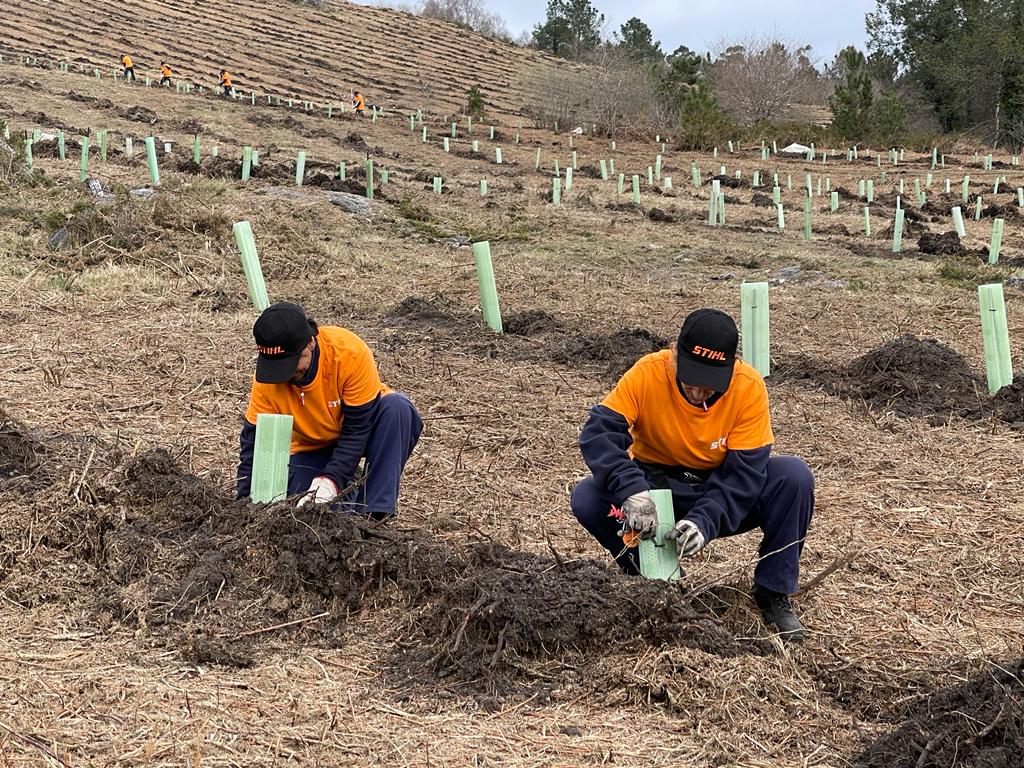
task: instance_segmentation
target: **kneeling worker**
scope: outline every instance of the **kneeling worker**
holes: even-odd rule
[[[395,515],[400,481],[406,463],[420,436],[423,421],[407,396],[390,390],[382,384],[372,353],[364,341],[345,328],[317,325],[295,304],[280,302],[267,307],[252,328],[259,355],[240,440],[237,494],[240,499],[250,496],[257,414],[284,414],[294,416],[288,483],[288,495],[302,494],[298,506],[314,503],[345,504],[378,520]],[[357,493],[339,498],[356,476],[359,463],[365,457],[365,481]]]
[[[717,309],[700,309],[687,316],[674,348],[641,357],[600,404],[593,407],[579,440],[584,459],[593,475],[577,484],[570,500],[574,515],[628,574],[639,574],[637,548],[627,548],[619,534],[620,523],[608,513],[620,506],[626,527],[646,538],[654,534],[658,517],[649,489],[671,489],[677,523],[665,536],[677,540],[681,560],[697,554],[710,541],[760,528],[763,535],[754,574],[753,596],[767,624],[774,626],[784,640],[803,641],[804,630],[791,605],[789,595],[797,591],[800,551],[814,511],[814,481],[810,469],[800,458],[771,455],[773,440],[765,382],[753,367],[737,357],[738,331],[732,318]]]
[[[172,78],[173,72],[167,63],[163,62],[161,65],[161,74],[160,85],[162,86],[166,85],[170,86],[172,83]]]

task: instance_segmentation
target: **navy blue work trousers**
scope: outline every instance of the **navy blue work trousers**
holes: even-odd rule
[[[365,481],[343,501],[356,511],[380,518],[395,514],[401,478],[406,462],[416,445],[422,430],[423,422],[413,403],[403,393],[391,392],[381,397],[365,450]],[[308,490],[314,478],[322,474],[334,451],[334,444],[318,450],[293,454],[289,464],[288,495],[301,494]]]
[[[736,535],[760,528],[763,534],[759,549],[760,557],[754,571],[754,582],[770,590],[790,594],[797,592],[799,577],[799,560],[803,542],[812,519],[814,507],[814,478],[807,464],[799,458],[788,456],[772,456],[767,463],[767,480],[760,497],[747,516],[735,526],[725,519],[719,532],[720,537]],[[621,523],[608,515],[614,500],[591,476],[577,484],[571,496],[571,508],[576,518],[612,555],[625,573],[639,574],[639,557],[637,548],[626,548],[618,534]],[[684,483],[668,477],[668,489],[672,490],[676,520],[682,519],[704,493],[705,485]],[[666,487],[664,477],[655,480],[645,469],[650,488]]]

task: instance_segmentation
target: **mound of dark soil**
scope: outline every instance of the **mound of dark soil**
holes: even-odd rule
[[[9,415],[0,406],[0,479],[12,477],[18,475],[25,475],[33,471],[39,465],[39,455],[43,452],[43,447],[27,435],[24,427]]]
[[[549,313],[543,310],[535,309],[510,314],[502,319],[503,330],[507,334],[523,336],[533,336],[561,328],[561,323]]]
[[[153,124],[157,122],[158,117],[156,112],[148,108],[136,105],[129,107],[122,112],[122,116],[127,119],[132,121]]]
[[[651,208],[648,213],[648,217],[651,221],[658,222],[671,223],[675,221],[675,217],[659,208]]]
[[[630,368],[641,356],[667,348],[668,340],[645,329],[635,329],[621,329],[611,334],[579,335],[563,341],[559,348],[553,351],[552,357],[556,362],[575,367],[584,367],[596,362],[606,364],[609,377],[617,378]]]
[[[993,218],[1014,219],[1022,216],[1022,209],[1017,206],[1016,202],[1005,204],[992,204],[982,209],[982,217]]]
[[[1000,390],[993,398],[993,402],[1000,419],[1010,424],[1017,429],[1024,429],[1024,375],[1018,375],[1011,385]]]
[[[958,352],[933,339],[923,339],[907,334],[874,349],[851,362],[846,371],[850,395],[860,398],[873,405],[890,408],[902,416],[923,416],[958,410],[977,399],[978,382],[966,361]]]
[[[712,181],[719,181],[722,188],[739,188],[743,185],[743,181],[732,176],[724,175],[714,175],[706,183],[706,185],[710,186]]]
[[[751,203],[756,207],[770,208],[774,209],[776,206],[772,198],[766,195],[758,193],[755,193],[752,197]]]
[[[369,152],[370,149],[361,135],[351,131],[341,142],[344,145],[363,152]]]
[[[867,768],[1019,768],[1024,762],[1024,658],[995,668],[963,684],[937,691],[922,702],[918,709],[894,731],[876,740],[864,751],[855,764]]]
[[[601,177],[600,170],[597,165],[585,164],[580,166],[575,173],[579,176],[595,179],[600,179]]]
[[[197,135],[202,133],[203,129],[202,123],[197,118],[189,118],[182,120],[181,125],[182,130],[190,134]]]
[[[959,237],[955,231],[949,231],[942,234],[927,232],[922,233],[918,242],[918,249],[923,253],[934,255],[941,255],[958,254],[962,252],[963,248]]]

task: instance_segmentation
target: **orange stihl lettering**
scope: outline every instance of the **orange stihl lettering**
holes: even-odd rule
[[[720,351],[709,349],[698,345],[693,348],[692,354],[699,357],[707,358],[712,360],[725,361],[726,357],[725,353]]]
[[[280,346],[276,346],[272,347],[262,346],[258,345],[258,351],[263,354],[270,355],[281,354],[285,352],[284,348]]]

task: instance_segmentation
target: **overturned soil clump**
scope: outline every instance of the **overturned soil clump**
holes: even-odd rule
[[[621,329],[611,334],[585,335],[576,336],[566,340],[552,355],[554,361],[567,365],[579,367],[597,363],[606,363],[608,377],[617,378],[627,371],[641,356],[667,348],[668,340],[645,329]]]
[[[261,506],[234,499],[181,468],[167,452],[155,449],[112,469],[104,505],[76,508],[74,530],[49,540],[47,551],[15,559],[15,595],[24,601],[73,600],[108,618],[146,629],[189,661],[246,667],[261,643],[287,630],[274,628],[295,621],[288,631],[336,645],[344,641],[346,616],[370,608],[390,617],[402,648],[395,653],[396,669],[414,670],[425,678],[452,675],[476,685],[531,676],[523,660],[596,655],[630,643],[691,647],[726,656],[765,651],[758,643],[734,640],[710,613],[694,608],[682,587],[625,577],[610,564],[525,553],[491,542],[449,543],[419,529],[390,528],[338,510],[295,508],[292,502]],[[67,519],[67,509],[38,509],[34,525],[45,531],[51,518]],[[46,571],[46,595],[26,587]]]
[[[922,233],[918,241],[918,250],[925,254],[936,255],[953,255],[960,254],[964,250],[959,237],[954,230],[940,234],[928,232]]]
[[[978,397],[978,382],[966,361],[958,352],[933,339],[923,339],[907,334],[881,346],[852,361],[846,370],[850,395],[861,398],[872,405],[891,409],[900,416],[924,416],[959,410]]]
[[[1024,761],[1024,658],[993,669],[961,685],[938,691],[929,697],[894,731],[874,741],[854,764],[866,768],[955,768],[959,767],[1020,768]]]
[[[543,310],[535,309],[510,314],[502,319],[503,331],[508,334],[523,336],[533,336],[561,328],[561,323],[549,313]]]

